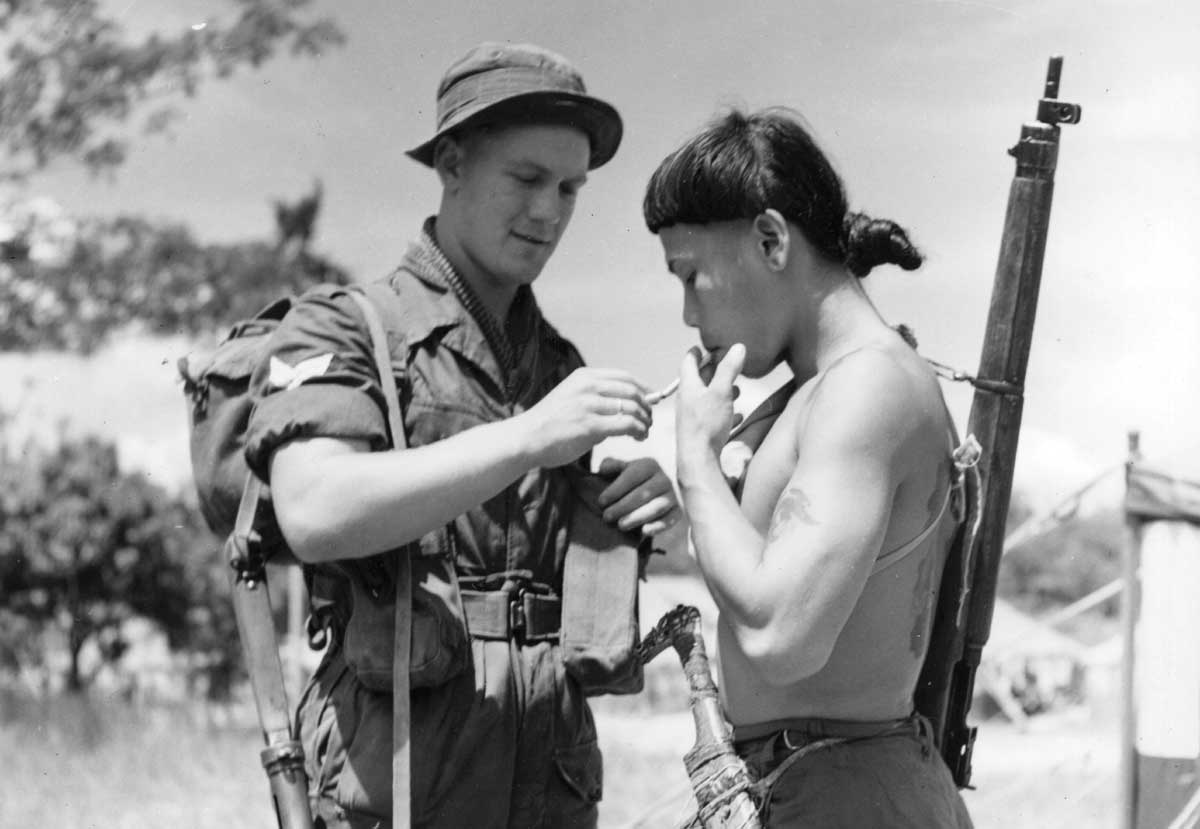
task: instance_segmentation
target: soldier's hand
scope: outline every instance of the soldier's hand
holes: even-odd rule
[[[598,469],[598,474],[612,480],[599,496],[599,505],[604,508],[603,518],[623,530],[630,531],[640,528],[643,535],[652,536],[668,529],[680,519],[681,513],[673,485],[657,461],[647,457],[626,462],[613,458],[604,458]]]
[[[567,377],[538,403],[520,416],[529,430],[530,443],[538,467],[556,467],[572,462],[606,438],[622,435],[641,440],[645,438],[652,421],[651,411],[645,400],[647,388],[626,372],[614,369],[579,368]]]

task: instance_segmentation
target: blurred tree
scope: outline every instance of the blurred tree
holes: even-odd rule
[[[249,317],[282,294],[297,293],[322,282],[349,283],[349,273],[327,259],[303,249],[286,256],[268,241],[223,245],[198,243],[184,225],[155,223],[140,218],[122,217],[79,222],[75,239],[64,244],[59,255],[40,262],[29,256],[21,261],[0,262],[0,350],[16,351],[53,348],[89,353],[113,332],[134,324],[154,334],[209,334],[237,319]]]
[[[153,333],[194,335],[213,332],[236,319],[251,316],[280,294],[297,293],[319,282],[349,282],[347,273],[308,249],[321,199],[320,185],[293,204],[275,202],[278,241],[209,246],[196,241],[185,226],[130,217],[78,220],[65,217],[43,198],[0,206],[0,350],[65,349],[87,354],[117,330],[136,324]],[[119,25],[117,9],[98,0],[0,0],[0,43],[6,58],[0,62],[0,178],[27,183],[29,175],[60,159],[81,162],[93,171],[114,171],[123,161],[140,119],[144,132],[162,131],[172,119],[169,99],[192,95],[205,78],[228,78],[239,66],[259,66],[284,48],[294,56],[314,56],[344,40],[333,21],[305,14],[313,0],[228,0],[234,19],[200,21],[181,32],[134,38]]]
[[[238,641],[228,599],[227,567],[193,504],[118,466],[115,446],[97,437],[65,438],[53,450],[30,446],[10,452],[0,415],[0,668],[39,663],[46,631],[61,632],[70,655],[67,684],[74,689],[87,684],[78,661],[84,643],[95,642],[103,659],[116,660],[125,648],[120,624],[135,613],[162,625],[171,646],[192,652],[213,696],[227,694],[241,667]],[[45,198],[0,203],[0,350],[64,349],[86,355],[115,332],[132,327],[163,334],[206,335],[254,313],[282,294],[298,293],[320,282],[348,283],[346,271],[309,249],[322,196],[319,185],[295,203],[275,203],[277,237],[219,246],[198,242],[185,225],[126,216],[97,219],[70,218]],[[134,37],[120,27],[116,5],[98,0],[0,0],[0,185],[10,181],[19,195],[30,186],[32,175],[59,161],[81,163],[94,173],[116,171],[139,136],[166,130],[175,115],[169,101],[192,95],[205,80],[228,78],[238,67],[257,67],[283,50],[294,56],[315,56],[344,40],[334,22],[307,14],[313,0],[225,0],[231,19],[198,21],[181,32]]]
[[[121,27],[116,6],[93,0],[0,0],[0,48],[5,56],[0,75],[0,180],[23,178],[61,158],[80,161],[94,172],[111,171],[125,161],[134,119],[139,121],[143,135],[165,131],[177,113],[165,100],[182,95],[193,96],[203,80],[230,77],[239,66],[258,67],[284,48],[293,56],[319,56],[325,48],[343,43],[341,30],[328,18],[309,19],[303,12],[313,0],[231,0],[238,13],[233,21],[205,20],[175,34],[154,33],[136,40]]]
[[[91,640],[105,662],[117,661],[128,646],[122,635],[122,623],[138,614],[162,626],[172,647],[198,652],[206,665],[236,665],[236,637],[225,591],[216,589],[220,571],[216,542],[193,509],[140,474],[120,470],[115,446],[95,437],[65,437],[53,450],[27,445],[18,453],[7,450],[0,471],[0,593],[4,598],[4,618],[0,628],[0,661],[12,667],[40,661],[48,634],[58,633],[65,642],[69,660],[64,680],[68,690],[82,690],[89,681],[80,664],[81,649]]]
[[[305,252],[314,233],[315,221],[320,209],[323,192],[322,183],[317,179],[311,193],[290,204],[279,200],[274,201],[278,239],[276,250],[282,254],[290,248],[296,252]]]

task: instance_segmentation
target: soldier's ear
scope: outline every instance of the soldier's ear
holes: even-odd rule
[[[456,136],[448,135],[439,139],[434,149],[434,167],[444,188],[450,190],[456,189],[462,177],[464,161],[466,156],[464,144]]]
[[[769,208],[754,219],[752,231],[755,237],[756,250],[762,255],[769,270],[779,272],[785,269],[790,253],[790,234],[787,222],[777,210]]]

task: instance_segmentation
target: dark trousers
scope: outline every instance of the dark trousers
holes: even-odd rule
[[[934,746],[929,722],[916,714],[906,719],[887,723],[855,723],[821,720],[796,720],[766,735],[737,742],[736,747],[756,780],[764,780],[796,754],[800,754],[778,777],[763,797],[764,827],[818,827],[834,829],[971,829],[972,823],[947,767]]]
[[[474,827],[485,829],[556,827],[594,829],[602,790],[601,759],[591,712],[577,684],[565,675],[557,645],[548,642],[522,646],[509,641],[474,641],[472,667],[441,687],[412,691],[412,764],[413,826],[427,829]],[[328,829],[390,828],[392,697],[370,691],[356,681],[336,650],[327,656],[302,698],[298,717],[318,826]]]

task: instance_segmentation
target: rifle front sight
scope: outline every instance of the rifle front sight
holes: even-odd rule
[[[1062,56],[1054,56],[1050,58],[1043,98],[1038,102],[1037,120],[1042,123],[1051,125],[1079,123],[1081,116],[1081,105],[1063,102],[1057,100],[1063,60]]]

